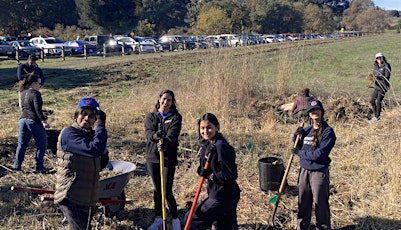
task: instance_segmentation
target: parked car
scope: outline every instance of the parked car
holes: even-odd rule
[[[113,38],[107,35],[95,35],[93,36],[86,36],[84,37],[84,41],[88,42],[93,45],[97,46],[98,48],[102,46],[103,46],[103,44],[109,41],[109,40]]]
[[[71,53],[72,55],[79,54],[83,54],[86,46],[86,54],[89,54],[87,55],[94,53],[97,49],[98,48],[94,45],[93,45],[86,41],[78,40],[70,40],[72,41],[67,41],[66,43],[71,49]]]
[[[117,43],[118,44],[123,45],[123,44],[131,46],[134,52],[134,53],[139,54],[141,49],[140,48],[140,43],[136,40],[130,37],[119,37],[115,39]]]
[[[4,40],[0,40],[0,56],[6,56],[10,58],[15,58],[16,54],[16,49]]]
[[[99,47],[96,52],[96,55],[103,55],[104,51],[105,48],[106,50],[106,54],[122,54],[123,49],[124,50],[124,54],[128,54],[127,55],[134,53],[132,46],[125,44],[118,44],[118,43],[114,38],[110,38],[108,41],[104,42],[103,46]]]
[[[143,53],[152,53],[156,52],[156,46],[154,42],[149,38],[139,37],[135,36],[134,38],[138,43],[139,41],[140,47],[140,52]],[[160,51],[160,46],[159,49]]]
[[[50,37],[45,38],[41,37],[36,37],[29,40],[36,46],[42,49],[43,49],[44,54],[48,56],[53,55],[61,55],[62,53],[63,48],[64,50],[64,54],[68,56],[71,52],[71,48],[69,47],[68,46],[64,40],[58,38]]]
[[[178,51],[183,50],[183,45],[180,41],[180,39],[181,35],[163,35],[163,36],[159,38],[158,43],[163,47],[163,51]]]
[[[158,42],[157,42],[155,38],[151,37],[141,37],[143,38],[145,42],[152,44],[155,48],[156,52],[164,51],[163,50],[162,44],[161,46]]]
[[[13,46],[18,52],[19,59],[20,58],[26,58],[30,55],[33,55],[39,57],[41,52],[41,49],[37,47],[31,42],[28,40],[19,40],[15,41],[12,41],[8,43]]]

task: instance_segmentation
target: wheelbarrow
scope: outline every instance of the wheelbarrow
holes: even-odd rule
[[[119,214],[124,208],[125,204],[132,204],[132,200],[126,200],[124,189],[128,182],[132,173],[136,169],[136,165],[130,162],[122,161],[110,160],[105,168],[116,173],[116,175],[104,178],[99,180],[99,201],[103,206],[103,212],[106,216],[111,218]],[[38,188],[12,186],[11,190],[17,191],[28,192],[38,194],[54,194],[55,190],[50,190]],[[52,201],[55,199],[52,197],[48,197],[42,196],[41,199],[43,201]]]

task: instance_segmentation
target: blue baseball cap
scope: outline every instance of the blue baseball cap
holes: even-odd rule
[[[100,110],[99,107],[99,103],[93,98],[84,98],[79,102],[78,107],[78,108],[85,107],[90,107],[95,111]]]

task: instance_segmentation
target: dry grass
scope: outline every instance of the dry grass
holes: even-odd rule
[[[176,68],[149,76],[149,80],[136,82],[119,80],[135,69],[123,71],[124,64],[103,67],[104,74],[102,80],[89,86],[56,91],[43,88],[44,97],[52,95],[68,101],[64,106],[47,106],[45,100],[45,109],[53,110],[49,123],[55,128],[61,128],[71,123],[77,101],[84,95],[96,96],[108,115],[107,126],[110,135],[109,146],[111,158],[136,163],[138,167],[125,189],[127,198],[134,200],[134,204],[128,204],[115,221],[109,218],[103,218],[101,229],[146,229],[153,220],[153,198],[151,179],[146,175],[143,121],[146,113],[153,109],[159,92],[166,87],[175,91],[180,112],[183,116],[183,128],[180,142],[182,146],[193,151],[184,151],[180,154],[174,187],[174,191],[179,207],[180,219],[184,217],[188,203],[192,201],[199,179],[195,172],[198,164],[196,153],[198,146],[196,123],[199,116],[206,111],[215,113],[220,120],[222,132],[236,149],[239,174],[238,182],[242,191],[237,213],[240,229],[268,229],[274,206],[267,201],[275,194],[260,191],[257,162],[261,158],[274,155],[281,157],[286,165],[290,155],[292,132],[299,126],[281,112],[279,106],[292,101],[290,78],[292,67],[300,61],[290,55],[295,53],[299,56],[308,55],[304,49],[295,49],[283,51],[276,71],[267,73],[260,59],[266,54],[252,50],[234,54],[224,50],[207,51],[207,55],[193,54],[190,65],[185,64],[190,58],[177,56]],[[337,136],[337,143],[331,154],[331,194],[332,225],[334,229],[401,229],[401,179],[400,122],[398,106],[385,106],[381,120],[374,124],[368,124],[369,108],[367,99],[353,98],[342,92],[325,93],[320,91],[319,97],[324,101],[327,117]],[[50,203],[41,202],[38,196],[25,193],[16,193],[9,190],[10,185],[30,186],[50,189],[54,188],[54,175],[38,175],[30,173],[34,167],[32,147],[27,154],[23,173],[13,173],[4,168],[11,167],[14,153],[2,153],[1,162],[0,229],[65,229],[60,224],[62,216],[57,208]],[[297,206],[297,197],[288,192],[282,196],[276,216],[276,226],[280,229],[295,229]],[[10,140],[10,145],[15,144],[17,133],[18,108],[15,104],[3,109],[0,138]],[[289,186],[296,186],[299,163],[295,157],[288,179]],[[46,157],[46,164],[52,165],[56,157],[49,153]],[[274,75],[274,81],[264,78],[267,74]],[[392,101],[397,101],[395,96],[390,93],[387,97]],[[119,68],[120,74],[110,73]],[[251,141],[253,148],[246,148]],[[201,198],[206,196],[204,188]],[[248,54],[255,53],[257,58]]]

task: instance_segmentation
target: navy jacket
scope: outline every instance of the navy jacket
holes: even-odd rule
[[[329,166],[331,161],[329,155],[331,151],[335,144],[336,136],[332,127],[328,126],[323,131],[321,139],[319,141],[318,145],[315,150],[313,146],[317,144],[313,142],[313,130],[314,132],[313,124],[304,128],[305,132],[305,136],[299,141],[302,141],[301,147],[297,155],[300,157],[300,166],[305,169],[313,171],[322,169]],[[294,134],[293,141],[295,141],[296,137]]]
[[[155,108],[155,110],[146,115],[145,121],[146,147],[146,161],[153,163],[160,163],[160,156],[158,148],[158,140],[153,139],[153,135],[159,130],[160,123],[165,134],[163,139],[164,161],[165,166],[174,166],[178,164],[177,156],[179,143],[178,140],[181,131],[182,125],[182,117],[180,113],[176,110],[172,110],[163,121],[161,116]]]
[[[207,190],[209,198],[220,200],[227,199],[229,200],[240,196],[240,190],[236,180],[238,176],[237,167],[236,162],[235,164],[236,154],[234,149],[219,132],[218,133],[215,138],[214,143],[216,147],[216,153],[212,157],[210,163],[210,168],[213,174],[212,178],[208,180]],[[202,167],[203,169],[206,162],[205,154],[207,146],[210,142],[206,140],[201,141],[202,147],[200,153],[200,165],[198,168],[198,173],[200,173]]]

